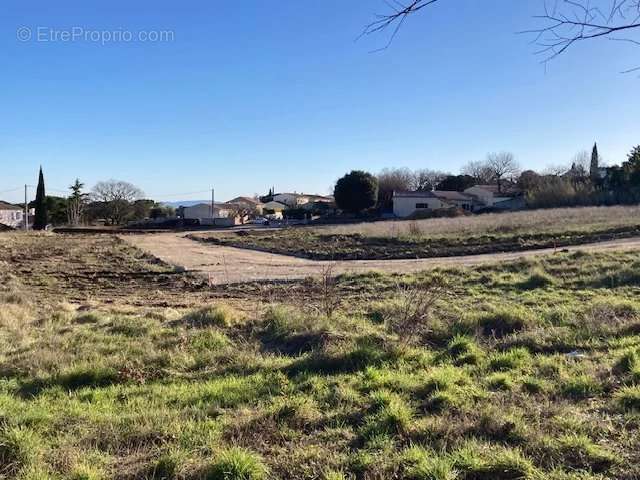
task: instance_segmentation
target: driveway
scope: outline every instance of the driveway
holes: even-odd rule
[[[374,271],[393,273],[407,273],[448,266],[469,266],[528,258],[551,254],[558,250],[552,248],[515,252],[421,259],[332,261],[317,261],[282,255],[204,243],[185,238],[185,232],[132,235],[122,235],[121,238],[132,245],[170,264],[207,277],[214,284],[240,283],[263,280],[283,280],[298,279],[320,275],[326,269],[330,267],[332,274],[359,273]],[[588,252],[622,250],[640,250],[640,237],[606,242],[595,243],[563,248],[563,251],[583,251]]]

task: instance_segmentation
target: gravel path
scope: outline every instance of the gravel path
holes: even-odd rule
[[[332,265],[332,274],[353,273],[361,273],[372,271],[407,273],[445,266],[468,266],[527,258],[556,253],[553,248],[514,252],[423,259],[334,261],[317,261],[270,253],[204,243],[184,238],[188,233],[157,233],[155,234],[122,235],[121,238],[133,245],[168,263],[208,277],[213,284],[240,283],[259,280],[278,280],[297,279],[320,275],[325,267]],[[606,242],[595,243],[563,248],[563,251],[577,251],[640,250],[640,237]]]

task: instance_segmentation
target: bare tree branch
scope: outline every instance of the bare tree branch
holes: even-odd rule
[[[640,0],[543,0],[544,14],[533,17],[543,23],[542,27],[518,32],[535,35],[533,42],[540,48],[534,53],[543,57],[542,62],[546,64],[580,42],[602,38],[640,45],[640,39],[626,37],[620,38],[617,34],[630,35],[640,32]],[[390,11],[384,14],[377,14],[375,20],[367,25],[358,38],[392,29],[391,35],[386,45],[374,51],[385,50],[390,46],[407,18],[429,6],[434,4],[440,0],[413,0],[403,3],[398,0],[384,0]],[[626,71],[628,72],[640,70],[640,66]]]

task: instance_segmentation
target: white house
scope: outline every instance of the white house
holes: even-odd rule
[[[283,204],[290,208],[298,208],[310,202],[325,202],[330,203],[334,201],[332,197],[310,194],[288,193],[278,193],[273,195],[272,200]]]
[[[417,212],[447,208],[448,204],[429,191],[417,191],[415,192],[394,192],[393,197],[393,212],[396,217],[404,218],[412,215]]]
[[[463,192],[476,198],[487,207],[492,207],[496,203],[512,198],[514,196],[499,192],[498,185],[475,185],[467,189]]]
[[[9,226],[13,228],[17,228],[23,225],[24,213],[22,208],[8,203],[0,200],[0,223]]]
[[[232,218],[234,207],[234,205],[216,202],[213,206],[213,210],[211,203],[202,203],[187,207],[181,207],[181,216],[185,219],[199,220],[201,225],[217,225],[219,224],[223,226],[235,224],[235,218]],[[221,219],[229,220],[227,221],[217,221]]]

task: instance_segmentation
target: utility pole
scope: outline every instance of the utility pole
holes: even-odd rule
[[[211,191],[211,216],[212,220],[214,218],[215,200],[214,188],[212,188]]]
[[[28,187],[25,183],[24,190],[24,230],[28,232]]]

